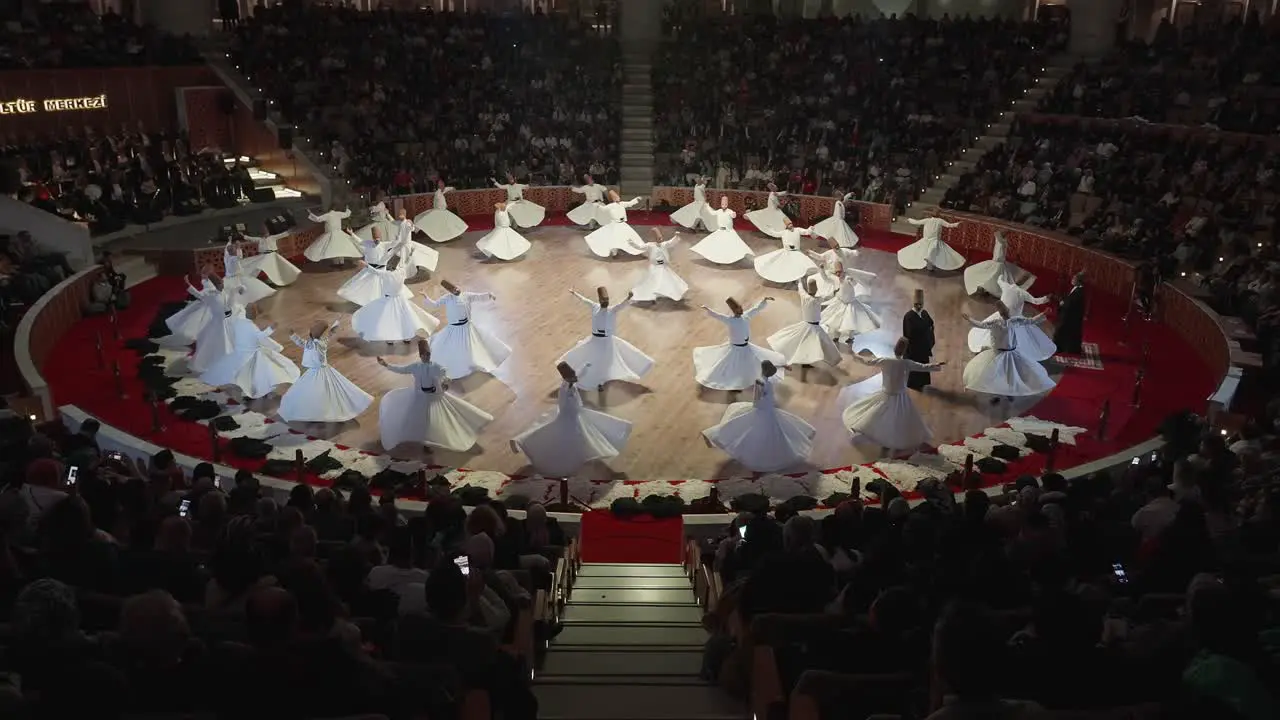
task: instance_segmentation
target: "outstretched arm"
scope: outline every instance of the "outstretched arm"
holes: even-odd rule
[[[814,261],[819,264],[823,264],[826,260],[821,253],[806,249],[804,251],[807,256]]]
[[[569,290],[571,294],[582,302],[592,308],[598,307],[598,303],[572,289]]]
[[[856,353],[851,356],[853,360],[861,364],[869,366],[878,366],[882,364],[884,359],[868,352],[866,353]]]
[[[349,218],[351,215],[351,211],[348,209],[338,213],[339,217],[343,219]]]
[[[941,220],[942,226],[946,228],[952,229],[960,227],[961,223],[957,222],[950,222],[945,220]]]
[[[966,314],[962,313],[963,319],[967,321],[972,327],[982,329],[992,329],[998,325],[998,321],[978,321]]]
[[[325,213],[320,216],[316,216],[313,212],[308,211],[308,217],[311,221],[316,222],[324,222],[325,218],[328,213]]]
[[[618,314],[622,310],[630,306],[633,302],[634,292],[629,292],[626,298],[622,302],[617,304],[610,308],[610,313],[614,315]]]
[[[438,300],[432,298],[425,293],[421,293],[424,305],[433,308],[439,308],[443,303],[444,297]]]
[[[751,308],[744,312],[743,317],[749,319],[753,317],[765,308],[767,304],[773,300],[770,296],[762,299]]]
[[[404,365],[391,365],[386,362],[384,358],[378,356],[377,360],[378,364],[390,371],[397,374],[412,374],[412,364]]]
[[[619,203],[627,208],[632,208],[642,200],[640,196],[628,201],[623,201]]]
[[[910,372],[935,372],[939,371],[945,366],[946,362],[937,362],[927,364],[908,359],[903,359],[903,362]]]
[[[704,304],[700,307],[710,316],[722,322],[727,322],[730,318],[730,316],[716,312]]]
[[[576,194],[585,194],[586,190],[585,186],[573,186],[575,187],[570,187],[570,191]]]
[[[666,249],[671,249],[680,242],[680,236],[678,232],[669,239],[661,243],[662,247]]]
[[[914,226],[922,226],[926,224],[925,220],[916,219],[912,218],[906,218],[906,222]]]
[[[1029,325],[1038,324],[1044,320],[1046,316],[1046,313],[1042,312],[1032,317],[1016,318],[1012,320],[1017,324],[1022,324]]]
[[[290,339],[294,345],[300,348],[305,348],[306,340],[300,336],[296,333],[290,333]]]
[[[491,177],[491,181],[494,186],[500,189],[506,189],[508,186],[504,184],[500,183],[495,179]]]

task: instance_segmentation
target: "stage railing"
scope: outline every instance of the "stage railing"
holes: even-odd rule
[[[69,328],[81,320],[86,310],[92,285],[101,272],[101,266],[94,265],[65,279],[36,301],[21,319],[15,333],[13,351],[22,382],[28,394],[38,400],[43,420],[49,420],[55,417],[52,393],[40,371],[40,367]]]

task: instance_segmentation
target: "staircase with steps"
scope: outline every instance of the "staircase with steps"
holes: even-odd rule
[[[620,193],[625,198],[650,195],[653,187],[654,140],[653,133],[653,99],[651,78],[652,48],[644,45],[625,48],[623,55],[623,83],[621,91],[621,106],[622,130],[620,148]]]
[[[561,617],[564,627],[550,647],[534,684],[542,720],[742,720],[750,714],[745,706],[699,678],[703,646],[708,636],[701,624],[702,611],[695,598],[692,584],[681,565],[582,564]]]
[[[926,216],[937,207],[949,189],[959,183],[962,176],[973,169],[985,155],[1005,142],[1018,115],[1035,111],[1046,96],[1050,94],[1061,80],[1070,74],[1076,60],[1068,56],[1057,56],[1050,59],[1033,87],[1027,89],[1022,97],[1012,101],[1007,109],[986,126],[986,133],[978,138],[953,161],[949,162],[945,173],[934,178],[933,184],[926,187],[920,197],[908,205],[905,214],[894,221],[892,227],[894,232],[916,235],[916,227],[906,222],[906,218],[919,219]]]

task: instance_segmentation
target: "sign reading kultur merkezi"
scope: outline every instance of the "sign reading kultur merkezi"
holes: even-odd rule
[[[0,115],[23,115],[41,112],[85,111],[96,110],[105,110],[108,106],[107,95],[103,95],[63,98],[50,98],[37,101],[23,98],[0,102]]]

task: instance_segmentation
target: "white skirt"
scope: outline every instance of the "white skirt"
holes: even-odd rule
[[[195,349],[188,362],[188,367],[192,372],[201,373],[213,365],[213,363],[234,351],[234,325],[239,322],[253,323],[242,317],[229,317],[211,318],[199,332],[195,339]]]
[[[843,412],[844,423],[851,432],[864,436],[878,445],[893,450],[913,449],[932,442],[932,433],[907,393],[888,394],[880,390],[849,405]]]
[[[315,422],[338,423],[349,421],[362,414],[373,403],[373,397],[361,389],[327,363],[323,367],[307,369],[293,384],[281,399],[277,413],[286,423],[299,422]]]
[[[376,227],[380,232],[381,242],[388,242],[394,240],[397,236],[398,231],[397,224],[393,221],[388,220],[386,221],[375,221],[368,224],[355,231],[355,235],[361,242],[373,242],[373,238],[372,229]]]
[[[772,348],[783,355],[786,365],[816,365],[822,361],[834,366],[840,363],[841,357],[838,347],[827,332],[818,324],[801,321],[785,327],[768,337],[767,341]]]
[[[401,260],[409,269],[410,277],[418,271],[424,269],[431,273],[436,270],[439,260],[439,253],[434,249],[411,240],[407,242],[408,254],[407,260]]]
[[[301,270],[275,251],[246,258],[241,261],[242,272],[249,276],[256,276],[260,273],[265,275],[272,284],[279,286],[285,286],[294,282],[301,275]]]
[[[348,232],[343,231],[336,234],[326,232],[321,235],[307,247],[303,254],[306,259],[313,262],[344,258],[359,259],[363,257],[362,250],[358,240]]]
[[[511,355],[511,348],[486,329],[476,324],[474,318],[461,325],[447,324],[431,338],[432,361],[444,367],[449,379],[458,379],[476,372],[493,373]]]
[[[744,258],[754,255],[751,249],[738,235],[733,229],[719,229],[704,238],[690,248],[692,252],[713,263],[726,265],[736,263]]]
[[[343,299],[363,307],[382,297],[382,289],[380,280],[375,270],[365,265],[338,289],[337,294]],[[414,294],[408,287],[402,286],[401,295],[408,300],[413,300]]]
[[[792,414],[777,408],[756,409],[751,402],[740,402],[729,405],[719,424],[703,431],[705,439],[754,472],[780,472],[804,463],[812,451],[812,440],[817,431],[809,423]]]
[[[828,334],[837,339],[851,338],[858,334],[872,332],[880,328],[881,324],[880,318],[861,301],[856,299],[850,304],[836,297],[827,300],[821,316],[821,324]]]
[[[513,222],[521,228],[531,228],[540,225],[545,219],[546,211],[544,207],[525,199],[521,199],[507,204],[507,211]]]
[[[370,342],[382,341],[386,342],[405,341],[416,337],[420,331],[430,333],[439,325],[439,320],[428,314],[424,308],[401,296],[395,297],[381,297],[365,305],[355,312],[352,317],[352,327],[363,340]]]
[[[1042,365],[1026,358],[1018,352],[1002,351],[986,349],[969,361],[962,373],[966,388],[973,391],[1000,396],[1015,397],[1040,395],[1057,386]]]
[[[578,387],[590,389],[599,387],[613,380],[635,381],[641,379],[652,368],[654,360],[626,341],[614,336],[600,337],[591,335],[582,340],[558,359],[556,363],[565,362],[578,372]],[[589,363],[590,367],[584,368]]]
[[[512,440],[512,445],[527,456],[535,469],[541,474],[551,477],[566,477],[576,472],[585,464],[594,460],[616,457],[624,448],[632,429],[631,422],[601,412],[583,407],[570,414],[561,414],[557,407],[544,415],[527,430]]]
[[[299,379],[300,372],[297,366],[280,352],[278,343],[261,344],[251,350],[237,349],[212,362],[200,377],[200,381],[215,387],[235,386],[250,399],[258,399],[268,394],[279,385],[292,383]],[[256,327],[250,328],[242,326],[237,332],[256,332]]]
[[[841,280],[828,272],[824,265],[819,265],[817,271],[809,276],[816,282],[817,290],[815,297],[825,300],[834,296],[839,290],[841,284]]]
[[[642,239],[634,229],[626,222],[611,222],[601,226],[587,235],[584,239],[595,256],[605,258],[615,256],[619,250],[631,255],[640,255],[646,253]]]
[[[1052,358],[1057,352],[1056,344],[1039,326],[1028,324],[1018,324],[1009,328],[1009,336],[1016,352],[1028,360],[1038,363]],[[968,344],[971,352],[978,353],[992,346],[993,340],[991,332],[980,328],[971,328],[968,337]],[[998,313],[989,318],[991,319],[998,317]]]
[[[973,295],[981,290],[998,299],[1003,291],[997,281],[1002,280],[1009,284],[1017,284],[1017,278],[1023,271],[1012,263],[988,260],[967,267],[964,272],[964,280],[967,294]],[[1035,276],[1028,276],[1020,285],[1025,288],[1034,284]]]
[[[780,238],[785,227],[786,215],[779,209],[768,207],[746,213],[745,217],[761,232],[775,238]]]
[[[688,284],[673,271],[669,265],[650,264],[642,281],[633,288],[633,300],[640,302],[647,302],[656,301],[658,297],[665,297],[677,302],[683,299],[689,288]]]
[[[508,261],[516,259],[523,255],[531,248],[531,244],[517,232],[511,228],[495,228],[479,240],[476,246],[477,250],[487,257],[495,257],[501,260]]]
[[[691,230],[695,229],[700,221],[705,229],[715,228],[717,224],[716,216],[712,215],[710,206],[705,202],[694,201],[678,209],[669,216],[672,222]]]
[[[835,242],[840,248],[855,248],[859,242],[859,238],[853,230],[844,219],[831,216],[812,227],[813,233],[825,239]]]
[[[447,209],[439,209],[433,208],[417,215],[414,219],[414,225],[423,232],[434,242],[440,243],[452,240],[460,236],[467,231],[469,225],[455,214]]]
[[[936,240],[929,240],[922,238],[898,251],[897,255],[900,266],[909,270],[919,270],[932,267],[945,271],[952,271],[960,269],[965,263],[965,258],[940,239]]]
[[[699,347],[692,350],[696,382],[711,389],[731,391],[752,387],[761,376],[761,363],[767,360],[780,368],[786,365],[785,359],[780,353],[751,344],[739,346],[728,343],[719,345]],[[783,373],[780,369],[776,377],[781,378]]]
[[[403,443],[410,442],[457,452],[467,451],[476,445],[479,431],[493,420],[493,416],[438,387],[435,392],[423,392],[418,386],[394,389],[383,396],[379,411],[379,427],[382,447],[389,452]]]
[[[239,301],[247,306],[274,294],[276,290],[254,276],[242,272],[241,274],[224,278],[224,287],[227,292],[239,297]],[[239,292],[242,287],[244,292]]]
[[[212,314],[207,304],[199,300],[194,300],[176,313],[166,318],[166,324],[173,335],[187,344],[192,344],[205,326],[212,320]]]
[[[765,280],[780,284],[793,284],[806,275],[817,270],[816,264],[803,251],[781,248],[755,258],[754,266],[758,274]]]
[[[569,211],[566,216],[576,225],[586,226],[594,222],[598,224],[603,224],[610,221],[607,217],[602,218],[603,203],[594,202],[585,202]]]

